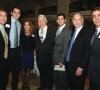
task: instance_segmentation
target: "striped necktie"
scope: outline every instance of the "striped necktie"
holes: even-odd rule
[[[18,32],[17,21],[15,21],[15,26],[14,39],[14,44],[15,48],[18,47]]]
[[[56,34],[56,38],[60,33],[60,28],[59,27]]]
[[[66,61],[69,62],[70,58],[70,54],[72,47],[74,43],[76,32],[76,30],[75,30],[71,40],[68,48],[66,57]]]
[[[39,35],[41,42],[42,44],[44,40],[43,37],[43,29],[41,27],[40,33],[40,37]]]

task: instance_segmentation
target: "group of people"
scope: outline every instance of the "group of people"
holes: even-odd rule
[[[100,60],[100,50],[99,52],[100,46],[99,44],[100,40],[100,7],[95,7],[91,12],[93,22],[95,26],[95,30],[92,34],[91,30],[87,30],[84,24],[84,20],[83,16],[79,13],[74,14],[72,18],[72,22],[74,26],[75,27],[71,30],[66,24],[66,17],[64,13],[60,13],[57,15],[57,19],[56,21],[58,25],[58,27],[52,27],[47,25],[47,19],[45,15],[39,15],[38,18],[38,28],[34,30],[34,26],[32,25],[31,21],[27,20],[25,20],[22,25],[19,20],[18,20],[21,15],[21,13],[20,8],[16,7],[13,7],[11,11],[11,17],[7,17],[7,13],[4,9],[0,9],[0,90],[6,90],[7,82],[8,84],[8,79],[9,71],[13,72],[12,73],[12,82],[11,84],[12,90],[18,90],[18,84],[19,70],[22,78],[22,89],[24,90],[25,89],[30,90],[29,83],[28,83],[30,75],[31,70],[34,66],[34,54],[36,55],[36,59],[38,68],[40,73],[40,87],[36,89],[39,90],[43,90],[45,89],[52,90],[53,86],[53,83],[55,83],[55,89],[58,90],[84,90],[85,79],[88,73],[90,77],[90,83],[89,90],[100,90]]]

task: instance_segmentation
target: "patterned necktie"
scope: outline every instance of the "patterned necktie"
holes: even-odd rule
[[[14,44],[15,48],[18,47],[18,32],[17,25],[17,21],[15,21],[15,26],[14,39]]]
[[[5,44],[4,56],[7,60],[8,54],[8,44],[7,43],[8,41],[5,30],[3,27],[2,32]]]
[[[66,57],[66,61],[69,62],[70,58],[70,53],[75,39],[76,31],[77,30],[75,30],[71,40],[68,48]]]
[[[40,34],[40,38],[42,44],[43,42],[43,29],[41,29]]]
[[[60,28],[59,27],[56,34],[56,38],[60,33]]]
[[[98,33],[98,32],[97,28],[94,33],[92,43],[93,43]]]

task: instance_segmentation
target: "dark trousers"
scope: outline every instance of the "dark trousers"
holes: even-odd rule
[[[53,84],[53,66],[51,65],[47,65],[39,64],[37,65],[40,73],[40,83],[42,88],[47,88],[48,90],[52,90]]]
[[[53,73],[55,85],[56,90],[68,90],[67,76],[67,75],[66,71],[60,71],[54,70]]]
[[[18,90],[18,83],[19,71],[21,58],[21,50],[19,46],[18,48],[10,49],[10,67],[12,74],[12,82],[11,87],[12,85],[12,90]]]
[[[85,81],[87,74],[87,70],[82,72],[82,75],[80,76],[76,76],[76,75],[71,73],[68,67],[68,73],[67,71],[68,79],[69,90],[84,90]]]
[[[8,59],[4,59],[2,66],[0,68],[0,90],[6,90],[7,85],[8,81],[9,69],[9,60]]]
[[[90,81],[90,85],[89,90],[100,90],[100,85],[96,84],[95,83],[91,81],[91,78]]]

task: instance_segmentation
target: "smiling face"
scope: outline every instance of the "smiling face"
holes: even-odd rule
[[[11,10],[11,13],[12,17],[16,20],[18,20],[21,15],[20,12],[20,10],[16,8],[14,8],[12,12]]]
[[[7,13],[4,11],[0,11],[0,24],[4,25],[6,23],[7,19]]]
[[[66,20],[66,18],[65,20],[63,16],[58,16],[57,21],[57,22],[59,26],[63,26],[65,24]]]
[[[94,23],[96,27],[100,27],[100,11],[98,10],[92,12],[92,17],[93,23]]]
[[[75,14],[73,17],[73,21],[72,19],[73,25],[74,25],[76,29],[81,27],[82,26],[84,22],[82,16],[79,14]]]
[[[39,28],[43,28],[47,25],[47,21],[45,17],[43,16],[45,15],[40,15],[38,18],[38,22]]]

